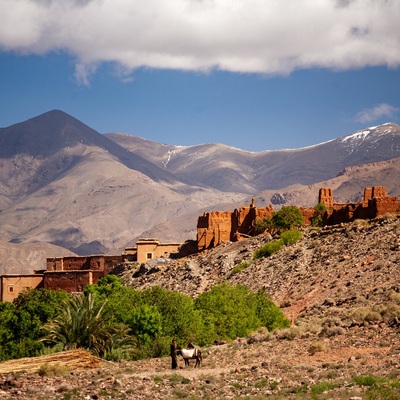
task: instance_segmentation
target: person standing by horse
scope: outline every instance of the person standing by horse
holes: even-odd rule
[[[189,339],[187,347],[187,349],[194,349],[195,347],[191,339]]]
[[[176,369],[178,365],[177,360],[177,344],[175,339],[173,339],[171,344],[170,347],[170,354],[172,361],[172,369]]]

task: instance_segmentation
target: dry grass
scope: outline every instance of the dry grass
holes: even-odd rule
[[[97,368],[105,366],[107,362],[99,358],[92,355],[84,349],[77,349],[36,357],[24,358],[6,361],[0,363],[0,373],[7,373],[24,371],[27,372],[39,372],[45,364],[47,369],[50,369],[56,365],[60,368],[65,368],[65,370],[78,370],[90,368]]]

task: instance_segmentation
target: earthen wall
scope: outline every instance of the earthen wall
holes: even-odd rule
[[[17,298],[19,293],[26,289],[32,289],[42,287],[43,275],[41,274],[28,274],[24,275],[4,275],[0,276],[0,302],[12,302],[16,298]]]
[[[266,208],[256,208],[253,200],[250,206],[244,206],[234,210],[233,212],[228,211],[220,212],[220,211],[205,213],[199,217],[197,227],[197,238],[198,250],[201,251],[231,241],[236,241],[243,237],[254,236],[255,232],[255,224],[256,220],[261,220],[273,214],[273,209],[272,205]]]
[[[82,292],[86,285],[94,283],[92,271],[88,270],[82,270],[78,271],[67,271],[45,272],[44,275],[43,284],[45,289],[57,290],[58,289],[66,291],[68,293],[78,292]],[[101,274],[104,276],[104,273]]]
[[[345,204],[333,203],[332,207],[328,208],[324,216],[324,224],[329,225],[351,222],[357,219],[372,219],[389,213],[393,213],[395,214],[400,212],[400,198],[396,197],[388,197],[387,194],[386,188],[381,186],[375,186],[370,188],[365,188],[363,201],[356,203],[349,203]]]

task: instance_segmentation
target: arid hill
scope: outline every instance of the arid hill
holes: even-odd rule
[[[116,363],[85,370],[75,369],[63,371],[61,362],[41,368],[48,373],[43,377],[33,372],[28,373],[8,371],[2,375],[0,362],[0,394],[8,398],[34,399],[39,393],[42,399],[65,398],[100,398],[107,395],[116,399],[168,399],[191,398],[227,399],[238,398],[263,399],[348,399],[356,400],[400,398],[400,289],[398,275],[400,259],[400,219],[389,215],[373,221],[358,220],[350,224],[303,232],[303,238],[293,245],[285,247],[270,257],[253,261],[253,252],[271,238],[264,235],[251,239],[223,245],[199,255],[165,264],[152,262],[137,279],[132,276],[136,270],[127,268],[123,275],[124,283],[138,289],[158,285],[195,296],[216,283],[226,282],[243,284],[255,290],[264,287],[292,322],[291,328],[270,332],[260,329],[246,338],[239,338],[231,343],[203,348],[203,362],[201,368],[184,367],[182,360],[178,370],[170,371],[170,357],[132,362]],[[39,365],[41,360],[33,360],[33,365]],[[240,271],[238,265],[248,265]]]

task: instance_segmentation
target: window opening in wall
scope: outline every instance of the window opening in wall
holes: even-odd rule
[[[152,259],[152,253],[147,253],[147,259]]]
[[[8,290],[10,293],[14,292],[14,287],[10,285],[8,288]]]

